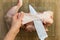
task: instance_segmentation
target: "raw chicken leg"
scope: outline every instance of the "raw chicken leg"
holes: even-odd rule
[[[5,16],[5,19],[8,27],[9,26],[11,25],[12,17],[14,14],[18,13],[19,8],[22,6],[22,0],[18,0],[18,4],[17,5],[12,7],[7,13]]]

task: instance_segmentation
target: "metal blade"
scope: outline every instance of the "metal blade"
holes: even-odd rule
[[[40,19],[36,19],[35,21],[34,19],[34,24],[38,35],[39,39],[43,40],[47,37],[48,37],[47,33],[46,32],[43,24],[41,20]],[[36,15],[37,13],[34,8],[30,5],[29,6],[29,7],[31,15]]]
[[[31,15],[36,15],[37,13],[34,8],[30,5],[29,4],[29,8]]]

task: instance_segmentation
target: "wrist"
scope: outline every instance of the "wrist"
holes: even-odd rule
[[[11,28],[5,37],[4,40],[14,40],[19,31],[20,30],[15,31]]]
[[[8,31],[11,32],[13,34],[17,34],[19,31],[19,29],[12,28]]]

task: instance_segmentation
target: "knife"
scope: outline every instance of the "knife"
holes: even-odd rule
[[[40,40],[43,40],[48,37],[48,36],[45,29],[43,24],[41,20],[39,19],[37,19],[33,21],[34,23],[35,28],[37,33]],[[33,15],[37,15],[38,14],[35,10],[30,4],[29,6],[30,14]]]

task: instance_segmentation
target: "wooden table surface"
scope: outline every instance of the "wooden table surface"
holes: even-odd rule
[[[56,8],[56,1],[54,0],[23,0],[23,5],[19,11],[29,12],[29,10],[28,5],[31,4],[38,12],[42,12],[48,10],[52,10],[55,14]],[[0,0],[0,40],[2,40],[8,31],[8,29],[4,20],[4,16],[11,7],[17,4],[17,0]],[[36,32],[29,33],[27,32],[22,31],[17,35],[15,40],[38,40],[38,37]],[[55,40],[55,26],[54,28],[55,24],[56,23],[52,24],[52,26],[47,28],[49,29],[48,33],[49,37],[45,40]]]

